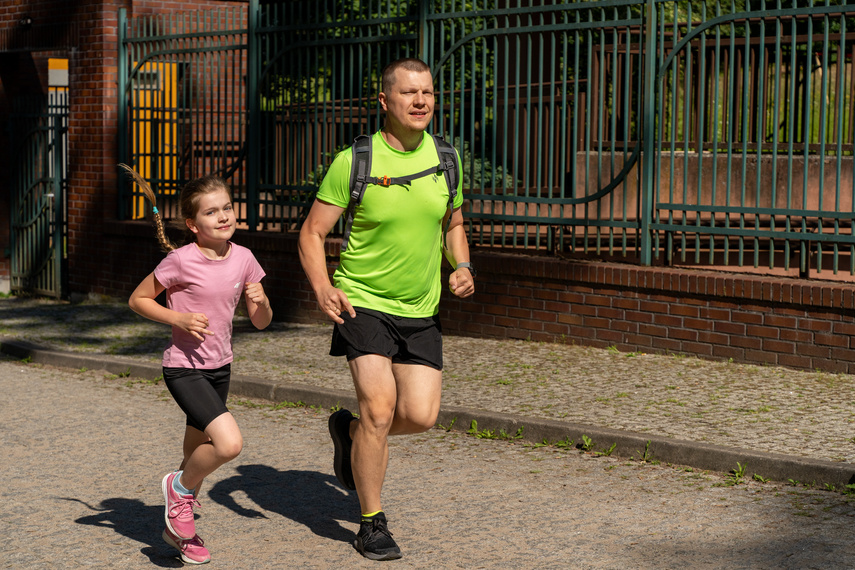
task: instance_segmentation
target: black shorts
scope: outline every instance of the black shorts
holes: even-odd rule
[[[336,324],[332,336],[330,356],[347,356],[348,361],[364,355],[377,354],[388,357],[395,363],[424,365],[439,370],[443,368],[442,349],[442,331],[438,316],[423,318],[401,317],[363,308],[355,308],[358,317],[352,320],[346,312],[340,315],[345,321],[342,325]]]
[[[228,412],[226,405],[230,382],[230,363],[218,369],[196,369],[163,367],[163,376],[166,386],[178,405],[187,416],[187,425],[202,431],[215,419],[224,413]]]

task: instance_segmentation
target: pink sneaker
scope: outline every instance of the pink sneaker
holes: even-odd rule
[[[189,564],[201,564],[208,563],[211,559],[210,553],[204,546],[203,540],[197,535],[187,541],[174,535],[168,528],[163,531],[162,536],[163,540],[170,545],[178,550],[182,561]]]
[[[192,540],[196,535],[193,507],[200,505],[193,495],[180,495],[173,490],[173,481],[179,472],[173,472],[166,475],[161,482],[166,505],[165,510],[165,520],[167,529],[175,536],[182,540]]]

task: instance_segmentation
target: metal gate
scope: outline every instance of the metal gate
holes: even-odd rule
[[[16,294],[34,294],[59,298],[66,297],[66,209],[65,205],[66,187],[68,96],[67,90],[52,90],[48,96],[40,100],[17,101],[9,122],[11,146],[14,153],[12,163],[18,166],[15,172],[11,194],[11,291]]]
[[[361,133],[379,129],[383,115],[376,101],[382,65],[400,56],[419,56],[435,73],[436,114],[431,128],[457,146],[462,159],[466,228],[472,246],[589,259],[619,260],[651,265],[737,267],[752,271],[855,280],[855,2],[802,0],[712,0],[698,3],[691,0],[389,0],[382,2],[251,0],[240,8],[165,17],[120,18],[120,91],[129,103],[120,108],[145,128],[119,127],[129,138],[119,157],[138,165],[166,155],[177,140],[198,155],[216,155],[221,161],[204,165],[204,171],[222,171],[234,177],[239,223],[253,231],[297,231],[333,156]],[[223,70],[222,78],[207,72],[192,80],[176,99],[132,98],[156,58],[164,71],[173,67]],[[152,168],[148,175],[168,205],[180,168]],[[160,123],[201,125],[196,136],[152,137],[156,118]],[[123,217],[128,217],[128,204],[142,204],[138,192],[127,184],[122,191]],[[205,67],[207,53],[236,52],[217,66]],[[218,86],[211,99],[194,95],[207,83]],[[175,19],[206,28],[174,25]]]

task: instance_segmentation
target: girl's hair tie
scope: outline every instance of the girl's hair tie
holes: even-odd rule
[[[152,208],[153,214],[158,214],[159,212],[156,206],[153,206]]]

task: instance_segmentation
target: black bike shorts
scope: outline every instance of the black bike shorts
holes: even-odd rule
[[[164,367],[163,376],[166,386],[178,405],[187,416],[187,425],[202,431],[215,419],[224,413],[228,412],[226,405],[230,382],[230,363],[212,370]]]

